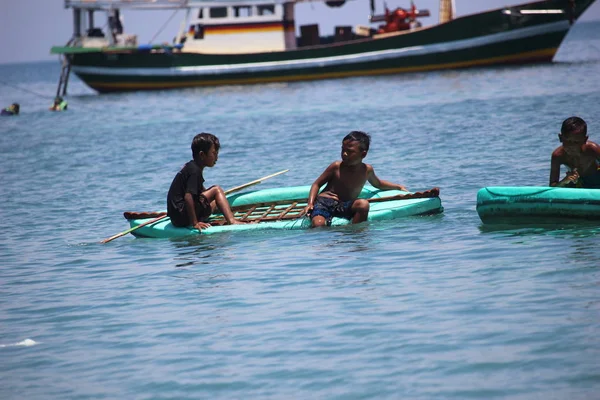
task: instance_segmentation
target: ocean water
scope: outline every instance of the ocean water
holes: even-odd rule
[[[588,121],[590,139],[600,141],[600,23],[576,25],[552,64],[294,83],[97,95],[72,76],[68,113],[48,112],[59,75],[59,63],[0,65],[0,105],[21,102],[21,116],[0,119],[0,399],[235,399],[242,398],[295,399],[315,398],[374,399],[599,399],[600,387],[600,226],[589,224],[561,226],[492,228],[482,225],[475,210],[476,190],[486,186],[542,186],[548,183],[550,157],[563,119],[575,114]],[[102,246],[98,241],[128,228],[121,212],[164,210],[167,189],[175,173],[190,157],[189,143],[195,134],[204,130],[218,135],[222,144],[218,165],[205,171],[206,182],[227,189],[289,167],[291,172],[260,184],[259,188],[310,184],[339,154],[341,138],[357,128],[372,134],[372,146],[367,158],[381,178],[405,184],[411,191],[440,186],[444,214],[310,231],[265,231],[168,240],[136,239],[129,235]]]

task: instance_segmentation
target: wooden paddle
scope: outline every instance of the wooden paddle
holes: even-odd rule
[[[142,227],[152,224],[161,220],[167,217],[167,213],[158,217],[117,234],[110,237],[101,241],[102,244],[107,243],[115,239],[128,234]],[[282,174],[288,172],[289,168],[253,181],[247,183],[230,189],[224,192],[227,195],[236,192],[255,185],[260,183],[263,181]]]

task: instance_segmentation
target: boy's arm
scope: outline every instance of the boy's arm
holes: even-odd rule
[[[329,182],[334,172],[337,167],[337,163],[334,162],[326,168],[324,172],[315,180],[311,186],[307,202],[307,206],[304,211],[306,213],[311,212],[314,205],[314,202],[318,194],[319,189],[326,183]]]
[[[379,179],[376,175],[372,166],[368,166],[368,182],[376,188],[383,190],[394,190],[409,191],[406,187],[402,185],[393,183],[388,181]]]
[[[573,183],[576,183],[580,177],[577,169],[574,169],[568,173],[567,173],[566,177],[559,181],[560,175],[560,167],[563,163],[560,155],[555,155],[553,152],[551,163],[550,186],[555,187],[565,187]]]
[[[191,193],[187,192],[184,197],[186,208],[190,221],[190,226],[196,227],[199,221],[198,220],[196,215],[194,202],[193,197]]]
[[[551,166],[549,182],[549,186],[553,187],[558,185],[559,181],[560,172],[560,168],[561,162],[559,156],[558,156],[554,153],[553,152],[551,159]]]
[[[194,199],[194,195],[200,194],[206,190],[203,184],[198,185],[198,177],[197,173],[192,171],[189,176],[186,183],[186,192],[184,198],[186,208],[189,218],[189,222],[192,227],[199,230],[210,227],[210,224],[198,220],[196,213],[196,209]]]

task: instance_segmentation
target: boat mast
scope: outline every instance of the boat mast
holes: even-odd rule
[[[453,20],[455,17],[455,0],[440,0],[439,22],[444,23]]]

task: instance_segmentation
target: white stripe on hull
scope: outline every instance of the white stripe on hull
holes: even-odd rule
[[[500,43],[511,40],[523,39],[549,33],[565,31],[569,29],[568,21],[560,21],[527,28],[517,29],[512,31],[488,35],[472,39],[459,40],[445,43],[368,52],[345,55],[295,60],[288,60],[239,64],[232,64],[204,66],[193,66],[162,68],[121,68],[78,66],[72,66],[73,72],[91,75],[172,77],[181,76],[195,76],[280,71],[320,67],[327,67],[378,61],[397,58],[403,58],[449,52],[487,45]]]

